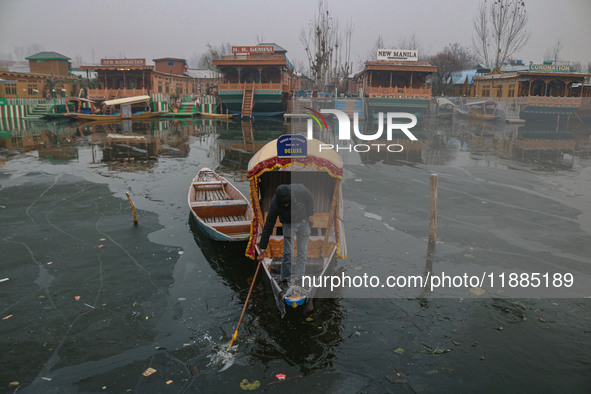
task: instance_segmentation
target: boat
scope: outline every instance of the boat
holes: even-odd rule
[[[227,120],[231,120],[236,115],[232,114],[220,114],[214,113],[198,112],[197,114],[201,117],[207,119]]]
[[[66,99],[64,104],[57,104],[52,106],[49,112],[44,114],[42,117],[46,119],[68,119],[68,114],[72,114],[76,113],[83,114],[91,114],[95,113],[97,106],[96,101],[78,97],[70,97]]]
[[[191,182],[188,194],[188,205],[199,227],[210,239],[218,241],[247,241],[250,237],[250,230],[253,213],[251,205],[245,196],[225,178],[208,168],[202,168]]]
[[[104,101],[100,113],[71,113],[66,115],[73,120],[115,122],[123,120],[141,120],[148,119],[159,116],[166,112],[154,112],[150,110],[150,96],[146,95],[136,96]]]
[[[451,101],[449,99],[442,97],[440,97],[436,99],[436,100],[438,108],[437,117],[440,119],[451,119],[455,110],[456,105]]]
[[[287,50],[274,43],[260,43],[254,46],[232,46],[232,54],[223,56],[219,59],[214,59],[213,64],[222,77],[217,89],[217,93],[223,105],[228,112],[246,119],[257,117],[268,117],[281,116],[287,111],[289,102],[296,85],[297,78],[293,67],[286,54]]]
[[[455,109],[461,115],[469,118],[488,121],[500,119],[500,115],[497,112],[498,103],[492,100],[488,100],[484,101],[480,101],[469,103],[465,105],[465,109]]]
[[[297,135],[284,135],[263,146],[249,161],[247,175],[250,185],[250,197],[253,210],[253,218],[249,243],[246,252],[246,256],[255,259],[265,219],[277,186],[284,184],[302,183],[312,192],[314,200],[314,222],[309,240],[305,275],[316,279],[325,275],[334,257],[346,258],[346,242],[343,221],[343,210],[341,186],[343,163],[338,153],[331,149],[320,150],[321,141]],[[276,304],[283,318],[287,306],[296,307],[306,305],[310,308],[319,288],[303,281],[302,286],[293,285],[283,291],[279,284],[281,263],[284,243],[281,231],[282,224],[277,220],[263,259],[261,263],[272,288]],[[293,147],[293,138],[299,139],[300,148],[306,153],[297,157],[289,155],[282,155],[286,142]]]

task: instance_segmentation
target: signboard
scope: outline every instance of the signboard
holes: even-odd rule
[[[541,64],[530,64],[529,67],[529,71],[555,72],[562,72],[566,73],[568,72],[572,72],[572,66],[568,65],[563,65]]]
[[[307,156],[307,140],[304,136],[298,135],[294,135],[290,134],[280,136],[277,140],[277,157],[282,158],[298,158]]]
[[[274,50],[273,46],[233,46],[232,49],[232,53],[241,54],[256,53],[263,54],[271,54],[275,51]]]
[[[146,62],[145,58],[133,58],[127,59],[123,58],[125,59],[101,59],[101,65],[106,66],[145,66]]]
[[[418,50],[398,49],[378,49],[377,54],[377,60],[394,61],[418,61]]]

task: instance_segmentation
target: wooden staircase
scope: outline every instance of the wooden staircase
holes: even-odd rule
[[[253,86],[250,88],[245,87],[245,89],[243,95],[243,100],[241,112],[241,117],[244,118],[251,118],[252,116],[252,112],[254,101],[254,84],[253,82]]]

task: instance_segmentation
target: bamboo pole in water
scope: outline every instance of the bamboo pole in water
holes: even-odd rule
[[[134,225],[138,225],[138,223],[137,212],[136,207],[131,198],[129,192],[126,192],[126,195],[128,199],[132,212],[133,215]]]
[[[437,174],[431,174],[430,179],[430,209],[429,232],[429,243],[435,244],[436,240],[437,232],[437,211],[438,207],[437,186],[438,177]]]

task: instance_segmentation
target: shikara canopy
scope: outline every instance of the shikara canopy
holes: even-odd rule
[[[312,166],[316,168],[325,170],[333,177],[338,178],[342,178],[342,170],[343,164],[340,156],[332,149],[326,149],[320,150],[320,145],[325,143],[315,139],[311,139],[307,140],[307,156],[303,158],[277,158],[277,138],[264,146],[253,156],[249,162],[247,175],[249,179],[260,176],[262,173],[291,165],[296,164],[306,167]]]
[[[132,104],[137,103],[146,102],[150,100],[150,96],[148,95],[143,95],[141,96],[137,96],[118,99],[105,101],[104,103],[108,106],[126,104]]]

